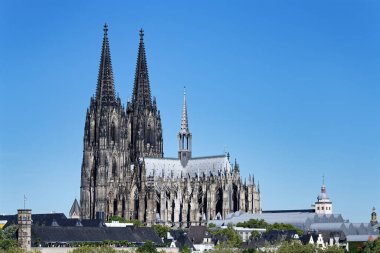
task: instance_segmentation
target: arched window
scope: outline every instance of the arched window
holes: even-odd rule
[[[116,140],[116,128],[114,122],[112,122],[111,129],[111,141],[115,142]]]
[[[117,164],[115,159],[113,159],[112,166],[112,176],[115,177],[117,176]]]

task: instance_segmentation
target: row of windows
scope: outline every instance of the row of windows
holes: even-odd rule
[[[321,207],[317,207],[317,210],[323,210],[324,210],[324,207],[322,205],[321,209],[319,208]],[[331,210],[331,207],[326,207],[326,210]]]

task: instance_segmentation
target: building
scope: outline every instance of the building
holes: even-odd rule
[[[138,219],[148,225],[159,223],[179,227],[204,224],[213,219],[223,219],[231,212],[242,211],[252,213],[261,213],[260,190],[250,176],[247,184],[241,180],[239,165],[231,163],[229,154],[206,157],[192,157],[192,135],[189,128],[185,93],[181,125],[178,135],[179,146],[177,158],[165,158],[163,152],[162,123],[156,100],[151,94],[144,40],[144,33],[141,29],[132,99],[125,108],[115,92],[108,35],[108,25],[105,26],[96,93],[90,100],[90,105],[87,111],[84,132],[84,147],[81,174],[80,203],[81,217],[85,219],[94,219],[100,212],[108,218],[114,215],[121,216],[128,220]]]
[[[224,220],[213,220],[208,222],[214,224],[218,227],[222,227],[228,224],[234,225],[254,219],[263,220],[270,224],[278,223],[291,224],[307,233],[300,239],[304,244],[311,243],[323,248],[335,245],[346,249],[350,249],[359,245],[363,245],[364,242],[375,239],[379,236],[378,227],[375,223],[377,221],[375,209],[372,209],[371,218],[370,222],[362,223],[353,223],[346,219],[340,214],[332,214],[332,201],[327,197],[325,182],[322,183],[321,192],[318,196],[313,209],[291,210],[282,210],[264,211],[255,214],[238,211],[238,212],[228,214]],[[251,243],[246,246],[259,248],[263,246],[266,241],[271,241],[260,237],[261,239]],[[277,239],[273,241],[279,241]]]
[[[328,196],[327,197],[326,187],[323,178],[323,183],[321,189],[321,193],[318,195],[317,200],[315,203],[315,213],[318,214],[333,214],[332,203]]]
[[[377,215],[375,207],[373,207],[371,215],[371,220],[370,222],[372,226],[376,226],[378,223],[377,219]]]

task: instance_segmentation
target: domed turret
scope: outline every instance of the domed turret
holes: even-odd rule
[[[328,196],[326,192],[326,188],[324,180],[324,176],[323,179],[323,181],[321,189],[321,191],[318,196],[317,198],[317,202],[315,202],[315,213],[318,214],[332,214],[332,203]]]

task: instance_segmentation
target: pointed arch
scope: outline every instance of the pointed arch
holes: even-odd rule
[[[117,172],[117,163],[115,157],[114,157],[112,161],[112,177],[116,177],[118,173]]]
[[[111,140],[112,142],[116,142],[116,126],[114,122],[115,121],[112,121],[111,126],[111,131],[110,129],[111,135]]]

